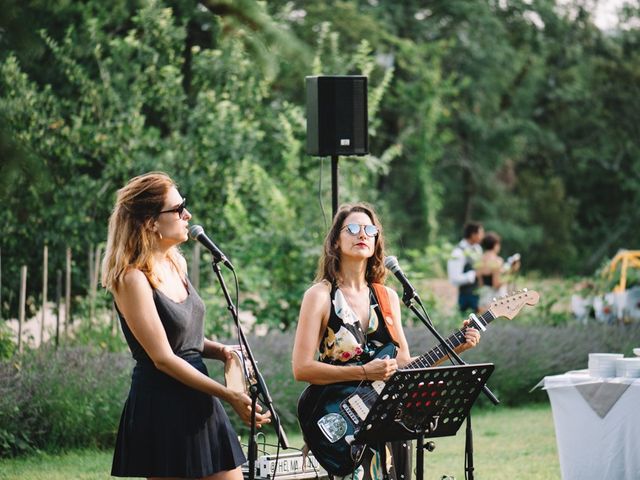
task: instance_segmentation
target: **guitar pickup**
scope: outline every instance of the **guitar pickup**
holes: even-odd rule
[[[369,412],[369,409],[362,399],[361,399],[359,395],[352,395],[348,400],[349,404],[353,410],[360,419],[360,420],[364,420],[367,416]]]

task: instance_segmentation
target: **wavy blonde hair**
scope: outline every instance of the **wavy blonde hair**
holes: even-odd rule
[[[365,276],[366,283],[384,283],[386,276],[386,269],[384,265],[385,252],[384,249],[384,236],[382,226],[372,206],[365,203],[357,203],[353,204],[344,204],[340,206],[336,214],[332,225],[324,240],[323,252],[319,261],[315,282],[326,280],[332,284],[338,280],[341,262],[338,241],[344,221],[351,213],[358,212],[365,213],[371,220],[373,225],[377,226],[379,232],[375,239],[374,253],[367,261]]]
[[[159,281],[153,271],[153,253],[158,237],[153,228],[153,224],[163,207],[169,189],[177,185],[165,172],[150,172],[133,178],[118,191],[116,202],[109,220],[107,244],[102,264],[102,285],[111,292],[116,291],[124,275],[131,269],[137,269],[144,273],[153,288],[157,288]],[[181,275],[186,275],[180,261],[181,255],[175,246],[168,252],[168,258]]]

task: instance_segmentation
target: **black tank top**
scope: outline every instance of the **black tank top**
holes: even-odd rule
[[[170,299],[158,289],[153,289],[153,297],[156,308],[167,335],[168,340],[173,351],[178,356],[183,357],[196,353],[202,353],[204,346],[204,317],[205,307],[203,302],[187,278],[188,297],[182,302],[176,302]],[[147,362],[151,361],[147,353],[137,340],[129,328],[125,319],[116,305],[124,335],[134,359],[139,362]]]
[[[331,309],[327,326],[320,344],[319,353],[320,351],[319,361],[332,364],[366,363],[371,359],[374,351],[379,347],[393,341],[387,329],[373,289],[369,284],[369,297],[370,301],[369,314],[369,324],[366,334],[362,328],[359,318],[353,311],[340,289],[334,284],[331,290]]]

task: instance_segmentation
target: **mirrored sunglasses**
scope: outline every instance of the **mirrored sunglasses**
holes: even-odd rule
[[[353,236],[357,236],[360,232],[363,227],[365,234],[369,237],[375,237],[378,235],[379,231],[377,226],[371,224],[363,225],[351,223],[344,226],[341,230],[346,230],[349,234]]]

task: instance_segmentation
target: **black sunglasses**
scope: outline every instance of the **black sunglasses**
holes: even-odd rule
[[[177,212],[179,217],[182,217],[183,213],[186,208],[186,198],[183,198],[183,200],[181,204],[174,208],[158,212],[158,215],[164,213],[170,213]]]
[[[346,229],[349,234],[353,236],[357,236],[361,231],[361,227],[364,228],[365,234],[369,237],[375,237],[378,235],[379,231],[378,227],[374,225],[370,224],[366,225],[362,225],[353,223],[351,223],[344,226],[342,230]]]

